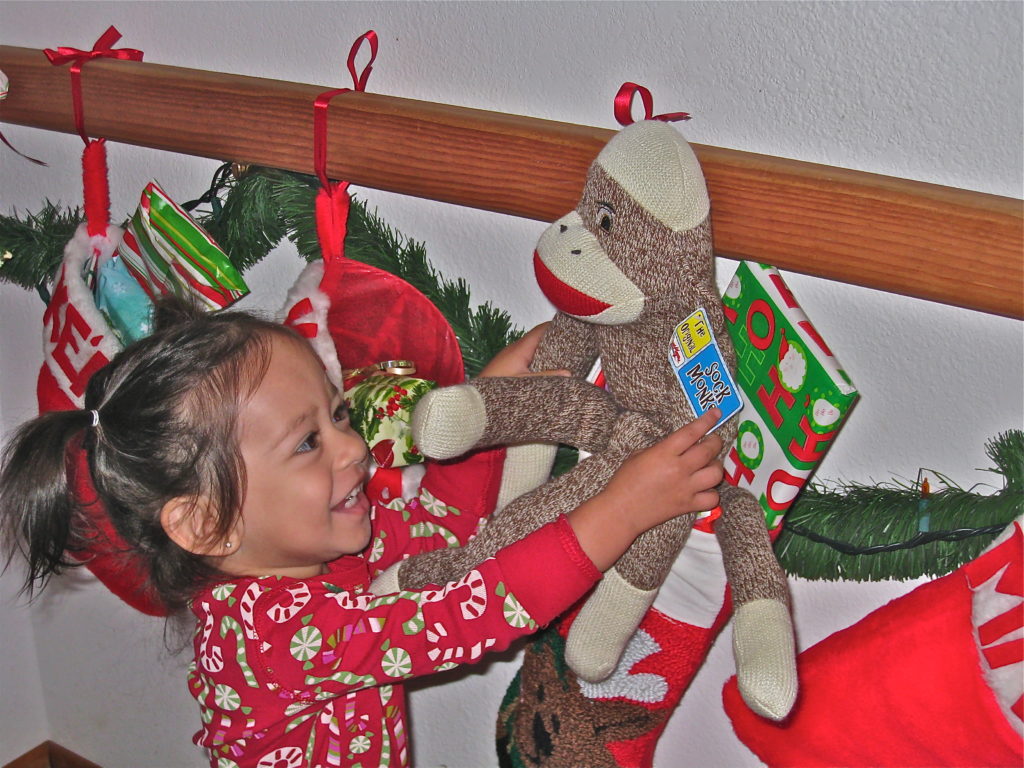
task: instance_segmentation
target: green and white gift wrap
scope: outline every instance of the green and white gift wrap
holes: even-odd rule
[[[855,386],[795,299],[776,267],[745,261],[740,264],[723,297],[726,324],[735,346],[738,360],[736,378],[744,396],[744,407],[736,417],[739,425],[737,438],[725,461],[726,480],[749,491],[761,502],[769,528],[775,528],[833,441],[858,396]]]
[[[424,457],[413,444],[411,420],[413,406],[424,394],[436,386],[434,382],[407,376],[381,372],[364,377],[360,376],[346,378],[344,396],[348,404],[352,426],[364,438],[377,465],[383,468],[406,466],[422,462]]]
[[[225,253],[204,230],[153,181],[143,191],[139,206],[129,222],[116,254],[152,299],[168,293],[192,297],[208,310],[222,309],[248,293],[248,287]]]

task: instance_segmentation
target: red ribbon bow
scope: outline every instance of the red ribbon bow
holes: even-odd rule
[[[621,126],[627,126],[635,122],[632,117],[632,109],[634,96],[639,93],[645,109],[644,120],[657,120],[667,122],[689,120],[691,116],[685,112],[666,113],[659,115],[653,115],[653,98],[649,90],[645,87],[632,82],[626,82],[620,88],[614,99],[614,116]]]
[[[349,52],[347,66],[353,81],[353,88],[343,88],[326,91],[317,97],[314,104],[314,169],[321,183],[316,202],[317,231],[323,257],[325,262],[342,255],[350,201],[347,191],[350,182],[330,182],[326,172],[327,150],[327,124],[329,103],[334,96],[353,90],[364,91],[378,48],[378,35],[371,29],[356,39]],[[361,73],[357,72],[355,58],[364,41],[370,44],[370,59]]]
[[[99,38],[89,52],[69,47],[58,47],[56,51],[49,49],[43,50],[52,65],[59,66],[72,62],[71,75],[72,95],[76,130],[87,144],[89,140],[85,132],[82,101],[81,76],[81,68],[88,61],[98,58],[110,58],[124,60],[141,61],[144,55],[142,51],[127,48],[115,49],[111,48],[122,36],[112,24]]]

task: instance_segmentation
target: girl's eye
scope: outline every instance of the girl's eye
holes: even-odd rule
[[[339,423],[349,418],[349,412],[344,402],[337,406],[332,415],[332,418],[335,423]]]
[[[307,435],[297,448],[295,453],[305,453],[313,451],[319,447],[320,441],[320,437],[319,432],[314,431]]]

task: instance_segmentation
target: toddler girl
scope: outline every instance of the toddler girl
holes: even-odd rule
[[[401,558],[426,550],[463,543],[474,533],[488,505],[472,498],[460,509],[445,502],[472,489],[435,466],[429,469],[416,498],[373,509],[363,490],[368,476],[367,447],[350,425],[345,405],[309,345],[287,328],[236,312],[204,314],[171,302],[158,306],[154,334],[128,347],[89,381],[84,410],[47,413],[20,427],[7,447],[0,482],[0,526],[9,555],[19,549],[28,559],[28,592],[71,563],[67,554],[83,551],[91,535],[84,510],[72,492],[70,451],[82,443],[94,488],[116,528],[146,565],[151,585],[169,611],[192,610],[197,622],[189,684],[204,722],[194,741],[209,750],[211,766],[403,766],[409,763],[402,680],[473,662],[548,623],[582,596],[641,533],[670,517],[715,506],[720,438],[704,435],[718,417],[710,413],[628,460],[603,490],[575,510],[481,563],[460,581],[419,591],[375,596],[366,591],[372,577]],[[537,334],[497,356],[486,373],[509,375],[525,372]],[[481,454],[467,461],[495,464],[495,454]]]

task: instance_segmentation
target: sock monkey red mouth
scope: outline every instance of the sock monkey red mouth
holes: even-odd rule
[[[573,316],[582,317],[596,315],[612,306],[612,305],[594,298],[572,287],[558,278],[543,262],[538,253],[534,253],[534,268],[537,282],[545,296],[561,311]]]

